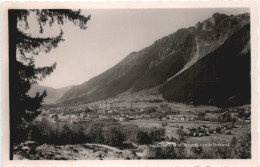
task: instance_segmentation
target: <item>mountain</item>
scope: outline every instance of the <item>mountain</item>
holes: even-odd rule
[[[44,100],[44,103],[47,104],[51,104],[56,103],[58,99],[62,97],[65,93],[66,92],[71,88],[73,87],[71,86],[69,86],[57,89],[51,87],[39,85],[33,85],[29,91],[29,93],[28,91],[29,96],[33,97],[38,92],[42,93],[45,90],[47,90],[47,95]]]
[[[211,17],[204,21],[198,23],[192,27],[180,29],[174,33],[164,37],[156,41],[150,46],[139,51],[130,53],[127,57],[113,67],[99,75],[80,85],[73,87],[58,100],[59,103],[74,104],[82,104],[104,99],[115,96],[126,91],[135,92],[156,87],[166,100],[197,104],[206,104],[224,106],[229,104],[236,105],[250,102],[250,17],[248,13],[234,16],[228,16],[223,14],[215,13]]]
[[[250,28],[249,23],[228,39],[224,44],[200,60],[188,69],[169,81],[162,85],[160,89],[165,99],[183,102],[191,102],[196,105],[199,104],[210,104],[218,106],[227,106],[241,104],[250,104],[250,90],[251,92],[250,75]]]

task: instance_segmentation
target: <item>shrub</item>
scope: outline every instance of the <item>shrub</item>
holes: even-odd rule
[[[106,144],[113,146],[121,146],[123,142],[125,139],[125,138],[124,134],[123,134],[121,129],[117,126],[107,127],[103,130],[104,142]]]
[[[206,115],[205,112],[198,112],[198,116],[202,117]]]
[[[182,129],[178,129],[177,132],[178,138],[179,136],[179,141],[183,142],[185,139],[185,133]]]

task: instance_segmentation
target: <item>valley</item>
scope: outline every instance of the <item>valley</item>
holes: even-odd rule
[[[109,103],[103,101],[99,106],[93,104],[89,107],[55,107],[51,105],[45,105],[41,114],[34,120],[34,127],[31,133],[31,141],[22,143],[15,148],[15,156],[19,159],[66,159],[70,160],[81,159],[149,159],[154,158],[158,159],[156,152],[163,148],[178,151],[183,150],[185,154],[181,158],[199,158],[199,156],[192,152],[192,149],[201,149],[211,151],[218,151],[211,145],[215,144],[224,145],[223,149],[230,151],[233,140],[239,140],[239,142],[250,133],[250,122],[251,110],[250,105],[221,109],[208,106],[203,106],[193,107],[188,105],[178,104],[169,105],[160,101],[157,106],[142,107],[133,105],[131,106],[114,106]],[[177,158],[176,155],[171,155],[170,158]],[[178,110],[176,106],[180,107]]]

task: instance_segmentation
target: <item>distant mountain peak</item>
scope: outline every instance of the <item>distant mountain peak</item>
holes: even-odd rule
[[[226,14],[214,13],[212,16],[202,22],[198,22],[195,26],[195,27],[198,31],[205,30],[211,30],[217,26],[222,20],[229,17],[230,16],[224,15]]]
[[[36,85],[32,85],[32,86],[28,93],[30,97],[36,96],[34,95],[38,92],[42,93],[45,89],[47,92],[47,97],[44,98],[44,102],[43,103],[47,104],[51,104],[56,103],[58,99],[62,97],[69,89],[73,87],[72,85],[60,88],[53,88],[49,86],[38,85],[38,84]]]

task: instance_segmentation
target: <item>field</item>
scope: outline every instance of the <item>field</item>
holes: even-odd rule
[[[177,127],[183,126],[183,131],[187,133],[189,132],[187,128],[196,128],[200,126],[205,125],[213,129],[215,129],[225,123],[214,122],[200,121],[187,122],[167,121],[147,120],[133,120],[131,121],[122,122],[120,123],[124,125],[127,124],[135,124],[139,126],[137,127],[152,128],[165,128],[166,136],[176,138],[178,138],[177,131],[179,129],[181,129]],[[206,143],[211,143],[214,141],[219,141],[225,143],[230,142],[233,137],[236,136],[234,137],[240,136],[243,132],[245,128],[249,126],[249,124],[235,124],[236,128],[231,129],[232,133],[232,134],[229,135],[225,134],[220,134],[216,133],[209,136],[196,137],[188,136],[186,142],[189,143],[201,143],[199,144]],[[166,124],[168,125],[163,127],[162,123],[168,123]]]

